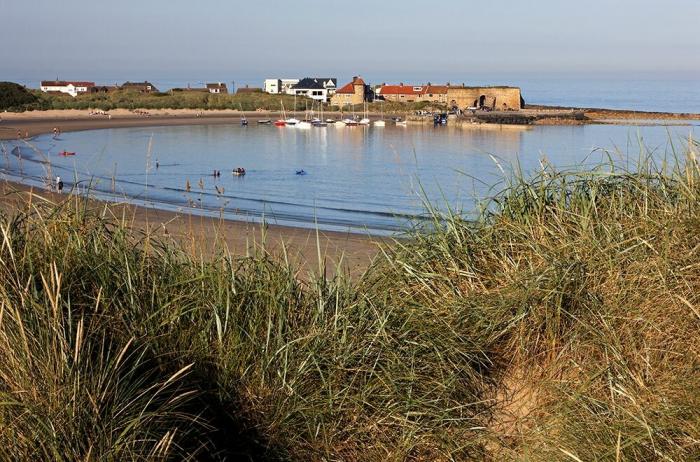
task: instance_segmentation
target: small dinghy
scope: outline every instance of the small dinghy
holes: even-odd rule
[[[57,154],[60,156],[73,156],[77,154],[75,152],[71,152],[63,150]]]
[[[298,175],[302,176],[307,174],[307,172],[305,170],[301,169],[296,171],[296,175]]]
[[[246,170],[244,168],[240,167],[233,169],[232,174],[235,176],[243,176],[246,174]]]
[[[270,119],[260,119],[262,120],[258,120],[257,123],[260,124],[270,125],[272,123]]]

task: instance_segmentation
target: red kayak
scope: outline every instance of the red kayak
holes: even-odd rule
[[[64,150],[59,153],[60,156],[73,156],[77,153],[74,152],[72,152],[66,151]]]

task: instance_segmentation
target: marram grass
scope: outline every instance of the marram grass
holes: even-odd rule
[[[608,166],[573,174],[547,168],[527,181],[518,176],[487,204],[477,221],[436,216],[435,229],[415,232],[388,247],[362,277],[351,280],[341,274],[301,282],[298,269],[263,252],[236,258],[222,249],[218,258],[204,258],[181,251],[176,244],[146,236],[73,199],[61,204],[34,204],[24,212],[3,218],[0,234],[0,460],[232,460],[393,461],[416,460],[611,461],[698,460],[700,454],[700,169],[692,141],[685,157],[660,165],[647,158],[631,173]]]

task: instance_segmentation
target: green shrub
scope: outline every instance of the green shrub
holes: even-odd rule
[[[24,87],[18,84],[10,82],[0,82],[0,110],[16,111],[23,110],[33,107],[38,102],[38,98]]]

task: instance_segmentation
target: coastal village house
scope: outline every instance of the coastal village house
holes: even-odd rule
[[[264,92],[271,94],[294,94],[290,93],[293,86],[299,83],[300,79],[266,79],[264,82]]]
[[[250,87],[247,85],[244,87],[238,88],[236,92],[237,94],[254,93],[262,93],[263,89],[262,88],[254,87]]]
[[[331,97],[335,94],[337,85],[337,78],[305,78],[300,80],[297,84],[291,87],[291,92],[296,95],[308,97],[317,101],[328,102]]]
[[[354,105],[361,104],[366,101],[371,101],[373,93],[361,77],[355,76],[352,81],[336,91],[335,95],[332,96],[331,101],[331,105],[342,107],[348,105]]]
[[[377,95],[386,101],[403,102],[419,102],[424,101],[440,103],[447,103],[447,98],[448,86],[437,86],[429,84],[425,85],[405,85],[402,83],[398,85],[382,85],[377,91]]]
[[[102,85],[91,87],[89,88],[88,92],[92,94],[107,93],[111,93],[115,91],[119,90],[119,86],[115,84],[116,85]]]
[[[228,94],[228,90],[225,83],[217,82],[219,83],[209,83],[205,84],[205,87],[192,87],[188,84],[187,88],[172,88],[170,91],[171,95],[174,92],[195,92],[217,94]]]
[[[159,91],[154,85],[147,81],[143,82],[132,82],[126,81],[121,87],[122,91],[123,90],[137,91],[143,93],[150,93]]]
[[[221,82],[217,82],[219,83],[207,83],[206,85],[206,89],[212,94],[228,94],[228,90],[226,84]]]
[[[75,97],[79,94],[89,93],[91,88],[95,87],[95,82],[77,81],[42,81],[40,88],[42,92],[49,93],[64,93]]]

